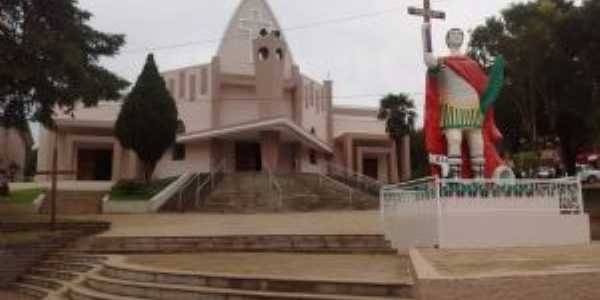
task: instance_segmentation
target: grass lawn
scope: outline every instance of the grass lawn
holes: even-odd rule
[[[0,196],[0,204],[4,203],[15,204],[31,204],[38,196],[45,191],[42,189],[39,188],[35,189],[29,189],[14,191],[12,191],[8,197],[4,197]]]
[[[130,182],[132,181],[121,182],[115,185],[111,191],[110,196],[111,201],[148,201],[159,193],[165,188],[175,181],[178,178],[174,177],[173,178],[169,178],[158,180],[153,181],[148,184],[141,182]]]

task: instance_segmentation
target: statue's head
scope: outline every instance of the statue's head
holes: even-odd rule
[[[463,30],[458,28],[453,28],[448,31],[448,32],[446,36],[446,42],[449,49],[453,52],[459,52],[461,49],[464,43],[465,38],[465,34]]]

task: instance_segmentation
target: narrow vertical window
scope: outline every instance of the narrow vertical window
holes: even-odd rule
[[[201,85],[200,89],[201,91],[201,95],[206,95],[208,92],[208,69],[206,68],[202,68],[201,73]]]
[[[182,71],[182,72],[179,73],[179,98],[185,98],[186,79],[186,73]]]
[[[197,95],[196,84],[197,76],[194,74],[192,74],[189,79],[189,89],[190,101],[192,101],[192,102],[196,100],[196,93]]]
[[[176,93],[175,89],[176,85],[175,84],[175,80],[171,78],[168,81],[168,88],[172,97],[175,97]]]

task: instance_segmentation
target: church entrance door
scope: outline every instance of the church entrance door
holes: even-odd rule
[[[112,177],[113,150],[93,149],[78,149],[78,157],[77,180],[100,181],[110,181]]]
[[[378,179],[379,175],[379,162],[377,158],[365,158],[363,161],[363,174],[374,179]]]
[[[262,167],[261,148],[259,143],[247,142],[237,142],[236,145],[236,172],[254,172],[261,171]]]

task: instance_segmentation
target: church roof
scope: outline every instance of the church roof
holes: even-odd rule
[[[257,38],[261,29],[276,30],[283,31],[275,15],[266,0],[242,0],[231,18],[223,36],[217,55],[221,60],[222,68],[225,73],[229,73],[249,75],[253,75],[254,71],[254,61],[252,53],[253,47],[253,40]],[[291,74],[291,69],[294,64],[294,61],[284,33],[282,31],[282,40],[288,52],[285,58],[285,68],[286,74]]]

